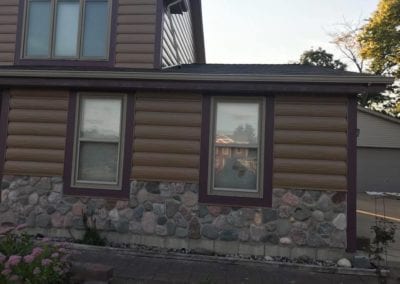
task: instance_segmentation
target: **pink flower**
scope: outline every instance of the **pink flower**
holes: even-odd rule
[[[33,262],[35,258],[35,256],[33,255],[26,255],[26,257],[25,255],[23,259],[24,261],[24,262],[29,264]]]
[[[66,249],[64,248],[59,248],[58,251],[59,253],[63,253],[63,254],[67,253]]]
[[[18,255],[13,255],[9,257],[8,262],[7,262],[10,267],[18,265],[21,261],[22,257]]]
[[[33,274],[36,275],[40,274],[41,272],[41,270],[37,267],[33,270]]]
[[[59,257],[59,253],[55,252],[57,253],[53,253],[51,256],[51,258],[58,258]]]
[[[41,263],[43,267],[44,266],[47,267],[48,266],[53,262],[49,259],[43,259]]]
[[[35,257],[39,256],[41,253],[42,255],[43,249],[39,247],[35,247],[32,251],[31,255],[33,255]]]
[[[9,269],[4,269],[1,274],[5,276],[9,275],[12,271]]]
[[[45,242],[46,243],[51,241],[51,239],[47,237],[44,238],[43,239],[42,237],[41,242]]]

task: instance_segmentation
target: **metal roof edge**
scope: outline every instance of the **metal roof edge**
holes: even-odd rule
[[[400,124],[400,119],[390,116],[386,114],[381,113],[361,106],[358,106],[358,111],[360,111],[364,113],[369,114],[373,116],[399,124]]]
[[[323,75],[265,75],[261,74],[257,75],[247,74],[213,74],[189,73],[142,71],[93,71],[71,70],[50,70],[8,69],[0,69],[0,77],[18,77],[41,78],[69,78],[98,79],[157,80],[186,81],[204,81],[243,82],[260,82],[283,83],[332,83],[355,84],[371,84],[388,85],[393,84],[394,78],[390,77],[374,76]]]

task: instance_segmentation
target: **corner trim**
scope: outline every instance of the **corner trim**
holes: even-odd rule
[[[347,251],[351,253],[356,252],[357,246],[357,176],[357,100],[355,96],[348,96],[348,112],[347,116],[348,122],[348,134],[347,138],[348,140],[347,153],[348,159],[347,182],[348,186],[347,197]]]
[[[10,106],[10,95],[8,90],[3,90],[1,97],[0,123],[0,186],[3,177],[4,171],[4,167],[6,156],[7,141],[8,125],[8,118]],[[0,195],[0,203],[1,201],[1,194]],[[0,191],[1,193],[1,188],[0,187]]]
[[[154,66],[157,70],[162,68],[162,61],[163,47],[162,49],[163,43],[163,37],[164,15],[164,0],[157,0],[156,17],[156,29],[155,34],[154,55]]]

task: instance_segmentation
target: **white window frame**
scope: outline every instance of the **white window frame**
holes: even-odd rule
[[[85,17],[85,6],[86,1],[92,1],[94,2],[99,1],[104,2],[101,0],[78,0],[80,7],[78,29],[77,54],[74,56],[56,56],[55,53],[56,26],[57,20],[57,3],[62,0],[50,0],[51,9],[49,43],[49,52],[48,56],[29,56],[27,53],[29,14],[30,2],[39,1],[41,0],[27,0],[24,11],[24,16],[22,54],[22,59],[31,59],[54,60],[74,60],[105,61],[109,61],[110,46],[112,15],[112,0],[106,0],[108,5],[108,18],[106,47],[106,51],[105,56],[98,57],[94,56],[83,56],[83,48]]]
[[[125,142],[126,115],[127,103],[127,94],[110,94],[88,93],[77,93],[77,102],[75,120],[74,135],[73,158],[72,164],[71,185],[72,187],[81,188],[92,188],[112,190],[122,190],[123,167]],[[119,140],[84,138],[80,138],[81,122],[83,108],[81,107],[82,101],[87,98],[92,99],[111,99],[120,98],[121,100],[120,134]],[[81,142],[98,143],[118,143],[117,180],[114,182],[79,180],[78,178],[80,155],[80,146]]]
[[[208,195],[244,197],[257,198],[263,198],[264,191],[263,186],[264,159],[265,145],[265,129],[266,105],[264,97],[213,97],[211,100],[211,110],[209,146],[208,185]],[[259,106],[258,129],[257,177],[257,186],[256,190],[232,188],[214,188],[215,176],[215,155],[217,146],[215,142],[216,132],[217,105],[219,102],[226,103],[257,103]],[[246,148],[255,149],[255,147],[241,145],[240,148]],[[231,146],[227,145],[226,148],[238,148],[237,144]]]

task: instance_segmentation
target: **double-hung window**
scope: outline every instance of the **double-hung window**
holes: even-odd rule
[[[263,198],[263,152],[265,128],[264,123],[265,112],[264,107],[265,103],[263,98],[248,98],[244,99],[236,98],[216,98],[212,98],[209,152],[208,195],[259,198]]]
[[[76,187],[85,188],[96,188],[116,190],[121,190],[124,149],[125,120],[126,110],[126,95],[116,95],[110,96],[104,95],[78,94],[77,113],[75,127],[75,134],[74,153],[72,177],[72,185]]]
[[[111,0],[27,0],[25,12],[24,40],[23,49],[23,58],[36,59],[95,60],[108,60],[111,19]]]

